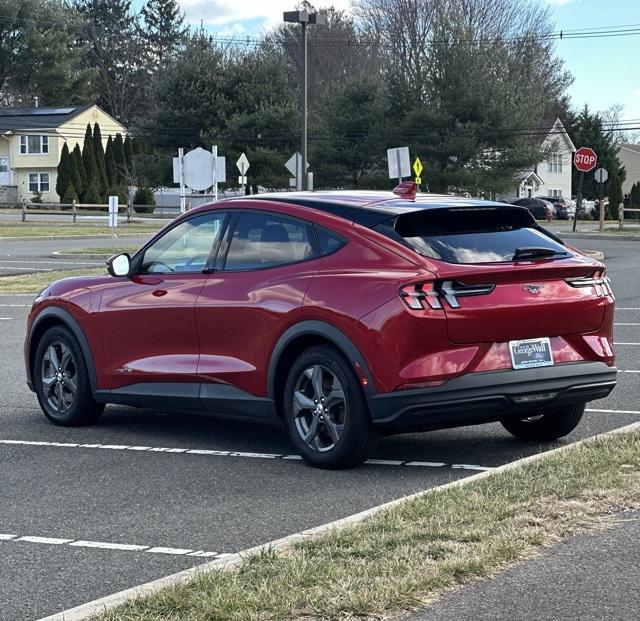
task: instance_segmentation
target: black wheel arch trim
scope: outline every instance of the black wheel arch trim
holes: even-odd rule
[[[301,336],[314,335],[324,337],[340,350],[354,367],[358,375],[362,375],[367,379],[367,384],[362,386],[367,400],[376,394],[375,384],[370,370],[359,350],[341,330],[330,324],[319,320],[303,320],[290,327],[280,336],[273,349],[269,364],[267,378],[267,397],[275,402],[275,384],[276,370],[281,356],[285,349],[292,341]],[[354,363],[361,368],[356,370]]]
[[[68,329],[69,329],[78,342],[84,358],[90,380],[92,393],[97,390],[97,375],[92,353],[87,339],[82,329],[75,318],[67,311],[59,307],[50,306],[40,312],[32,325],[29,335],[29,363],[32,376],[33,376],[33,367],[35,352],[37,345],[32,342],[32,338],[38,327],[43,321],[50,318],[54,318],[63,324]]]

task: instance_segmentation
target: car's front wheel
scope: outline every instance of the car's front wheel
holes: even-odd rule
[[[74,336],[66,328],[56,326],[46,331],[37,345],[33,367],[33,379],[37,397],[43,412],[52,423],[62,426],[76,426],[89,424],[95,422],[103,412],[105,405],[96,402],[93,398],[86,364],[80,348]]]
[[[378,435],[371,421],[366,401],[355,372],[338,351],[326,346],[316,346],[303,352],[291,367],[284,391],[283,413],[287,430],[291,441],[306,462],[317,467],[335,469],[359,465],[370,456],[375,446]]]
[[[582,403],[563,407],[544,409],[534,415],[525,418],[505,419],[501,421],[504,428],[517,438],[529,441],[550,441],[555,440],[568,434],[576,428],[583,416],[586,404]]]

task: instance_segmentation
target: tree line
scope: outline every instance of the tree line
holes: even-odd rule
[[[316,187],[389,187],[386,171],[386,148],[407,145],[425,164],[423,176],[429,190],[491,195],[511,189],[521,171],[532,167],[546,156],[539,142],[538,120],[560,116],[577,147],[594,138],[603,139],[601,156],[611,161],[610,174],[625,175],[616,156],[617,144],[603,126],[601,114],[573,112],[566,91],[573,79],[556,53],[550,9],[542,0],[421,0],[354,0],[355,18],[338,9],[318,7],[329,19],[326,27],[309,26],[309,160]],[[283,164],[299,147],[299,26],[284,23],[259,38],[214,37],[201,28],[188,28],[176,0],[147,0],[137,12],[129,0],[0,0],[0,58],[0,103],[10,105],[30,104],[36,94],[43,105],[94,102],[128,127],[138,143],[147,146],[134,158],[135,177],[143,185],[171,184],[171,159],[178,147],[217,146],[231,163],[244,151],[251,162],[249,183],[269,188],[287,187],[289,176]],[[596,190],[586,183],[585,196]],[[304,1],[301,8],[316,9]]]

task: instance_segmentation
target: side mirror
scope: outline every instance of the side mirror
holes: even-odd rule
[[[111,257],[106,261],[107,269],[110,275],[115,277],[128,276],[131,268],[131,259],[129,253],[121,253],[123,254],[118,254]]]

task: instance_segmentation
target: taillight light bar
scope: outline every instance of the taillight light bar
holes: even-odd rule
[[[610,283],[610,279],[603,273],[602,275],[594,274],[590,276],[570,278],[565,279],[566,283],[575,288],[584,287],[594,287],[598,297],[602,297],[613,296],[613,292]]]
[[[452,308],[460,308],[459,297],[482,295],[489,294],[495,289],[495,285],[468,285],[458,281],[448,280],[415,284],[404,286],[400,291],[400,296],[408,307],[413,310],[420,310],[425,309],[424,302],[433,310],[443,310],[443,299]]]

